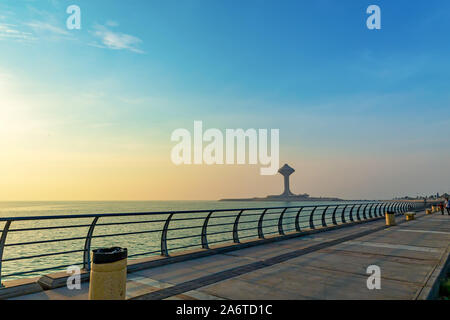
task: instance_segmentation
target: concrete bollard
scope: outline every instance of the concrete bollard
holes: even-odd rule
[[[127,266],[127,248],[113,247],[111,248],[106,248],[93,250],[92,255],[92,260],[90,276],[89,291],[89,300],[125,300],[126,290]]]
[[[394,226],[396,225],[395,218],[395,213],[393,212],[389,212],[389,211],[385,213],[386,225],[389,226]]]
[[[406,221],[410,221],[415,220],[415,213],[413,212],[406,212],[405,214],[406,218]]]

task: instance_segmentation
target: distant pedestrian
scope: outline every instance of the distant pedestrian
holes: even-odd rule
[[[441,212],[441,215],[444,215],[444,203],[442,202],[440,202],[439,205],[438,205]]]
[[[446,198],[446,209],[449,216],[450,214],[450,203],[449,198]]]

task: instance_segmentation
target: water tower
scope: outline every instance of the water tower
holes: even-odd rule
[[[292,173],[296,171],[293,168],[286,164],[284,164],[278,171],[284,178],[284,192],[280,195],[283,196],[294,196],[294,194],[290,191],[290,187],[289,178]]]

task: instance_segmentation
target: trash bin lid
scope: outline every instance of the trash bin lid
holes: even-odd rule
[[[113,247],[109,248],[102,248],[93,250],[93,259],[92,259],[94,264],[99,264],[110,263],[118,261],[127,258],[127,248],[116,247]]]

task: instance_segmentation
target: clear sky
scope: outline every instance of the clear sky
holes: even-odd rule
[[[192,130],[194,120],[202,120],[205,127],[224,128],[278,128],[280,132],[280,161],[297,169],[292,178],[293,192],[348,198],[385,198],[450,191],[450,2],[446,0],[414,1],[353,1],[311,0],[306,1],[218,0],[189,1],[47,0],[0,0],[0,200],[129,200],[210,199],[257,196],[281,193],[281,176],[259,176],[259,165],[175,166],[170,159],[172,130],[183,127]],[[382,30],[368,30],[366,9],[371,3],[381,7]],[[68,30],[66,8],[74,3],[81,8],[81,30]]]

